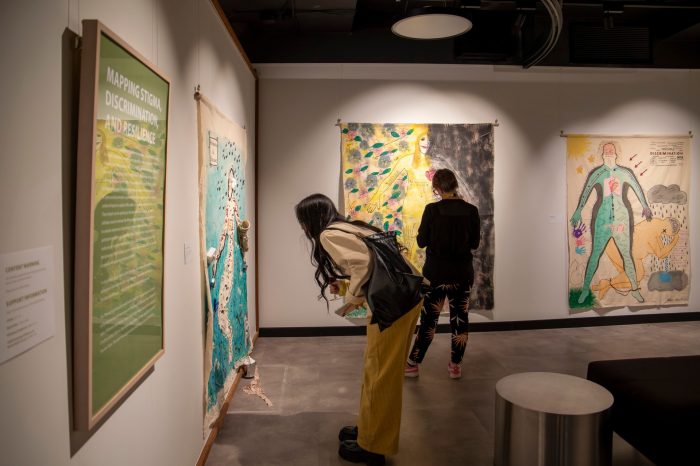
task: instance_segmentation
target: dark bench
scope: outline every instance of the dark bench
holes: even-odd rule
[[[700,465],[700,356],[683,356],[601,361],[589,362],[587,378],[601,385],[610,391],[614,397],[612,412],[613,429],[625,440],[657,465]]]

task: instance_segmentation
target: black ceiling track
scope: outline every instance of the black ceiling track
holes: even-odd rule
[[[450,1],[364,0],[220,0],[221,5],[252,62],[257,63],[452,63],[533,66],[602,66],[676,68],[700,68],[700,0],[460,0]],[[432,5],[447,6],[474,22],[472,31],[452,39],[422,41],[399,38],[391,34],[391,25],[409,9]]]

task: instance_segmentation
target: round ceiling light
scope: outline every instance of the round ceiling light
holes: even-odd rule
[[[442,10],[427,8],[420,8],[409,13],[409,16],[394,23],[391,29],[394,34],[401,37],[412,39],[430,40],[435,39],[443,39],[458,36],[467,32],[472,28],[472,22],[468,19],[464,17],[444,12]]]

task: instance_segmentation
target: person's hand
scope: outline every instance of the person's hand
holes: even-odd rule
[[[670,241],[671,248],[675,247],[680,238],[680,234],[678,233],[676,233],[672,235],[671,243]]]
[[[577,209],[572,216],[570,220],[571,225],[575,228],[581,221],[581,212]]]
[[[651,221],[652,219],[652,213],[650,208],[649,207],[645,207],[644,209],[643,207],[642,215],[647,221]]]
[[[335,295],[338,295],[340,291],[340,287],[338,281],[336,280],[334,280],[330,282],[329,287],[330,292]]]
[[[584,223],[580,222],[578,224],[574,226],[572,233],[575,238],[580,238],[584,234],[586,230],[586,226]]]

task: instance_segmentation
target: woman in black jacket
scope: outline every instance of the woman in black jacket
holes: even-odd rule
[[[434,336],[440,314],[446,298],[449,304],[452,339],[451,348],[451,356],[448,366],[449,377],[457,379],[461,377],[461,365],[468,338],[468,312],[471,287],[474,281],[473,259],[472,251],[478,247],[480,242],[480,220],[478,209],[473,205],[459,198],[457,193],[458,185],[454,172],[446,169],[440,169],[435,172],[432,182],[435,193],[441,197],[440,201],[426,205],[417,236],[418,247],[426,247],[426,259],[423,269],[423,274],[431,283],[429,290],[425,296],[420,318],[420,329],[416,338],[405,368],[405,376],[414,377],[419,375],[418,366],[422,361]]]

